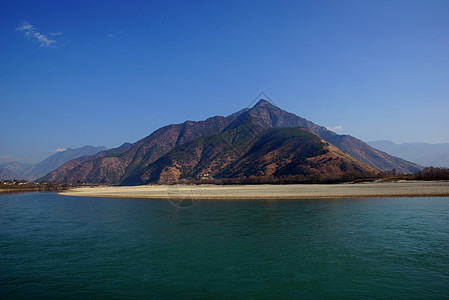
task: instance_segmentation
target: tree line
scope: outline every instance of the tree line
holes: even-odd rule
[[[182,180],[182,183],[187,184],[209,184],[226,185],[257,184],[305,184],[309,183],[318,184],[326,184],[352,182],[362,182],[380,180],[385,181],[408,180],[449,180],[449,168],[431,167],[427,167],[413,174],[402,174],[395,169],[385,172],[364,172],[356,171],[350,172],[340,175],[332,175],[315,173],[310,175],[304,175],[300,174],[294,175],[285,175],[277,177],[272,175],[262,176],[254,176],[234,178],[214,178],[186,179]],[[169,182],[165,184],[172,184],[179,183],[179,181],[175,182]]]
[[[65,183],[43,182],[31,182],[24,180],[19,180],[15,179],[13,180],[0,180],[0,191],[6,192],[21,191],[55,191],[64,190],[70,188],[78,187],[83,186],[91,186],[84,183]]]
[[[426,167],[421,171],[415,172],[414,176],[416,180],[449,180],[449,168],[431,167]]]

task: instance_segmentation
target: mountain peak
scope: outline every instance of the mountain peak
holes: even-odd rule
[[[260,107],[275,106],[267,100],[261,98],[253,108],[258,107]]]
[[[278,107],[274,105],[269,101],[261,98],[252,108],[248,110],[248,113],[252,115],[256,115],[259,117],[266,117],[270,115],[276,115],[280,114],[287,113]]]

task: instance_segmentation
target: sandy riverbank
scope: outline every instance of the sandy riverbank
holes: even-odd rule
[[[337,198],[410,197],[423,197],[436,196],[449,197],[449,182],[445,181],[403,181],[399,182],[381,182],[361,183],[353,184],[349,183],[341,184],[306,184],[284,185],[232,185],[228,186],[206,185],[162,185],[142,186],[120,187],[91,187],[71,189],[60,193],[62,195],[75,196],[98,197],[138,198],[181,199],[185,198],[200,199],[304,199]]]

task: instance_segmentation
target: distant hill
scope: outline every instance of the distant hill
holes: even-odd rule
[[[67,150],[55,153],[46,159],[35,165],[29,169],[24,173],[24,178],[30,180],[34,180],[39,178],[58,168],[64,164],[69,161],[80,157],[93,155],[108,148],[102,146],[98,147],[88,146],[78,148],[74,149],[68,148]]]
[[[37,179],[37,181],[67,182],[73,183],[79,181],[86,182],[84,174],[88,173],[94,168],[93,162],[98,159],[106,157],[112,157],[119,156],[130,149],[133,145],[129,143],[123,143],[120,147],[103,151],[100,152],[91,156],[84,156],[70,161],[66,163],[57,169],[53,171],[41,178]],[[114,165],[111,164],[111,170]],[[77,173],[79,171],[81,175]],[[79,169],[77,168],[83,166]]]
[[[170,125],[160,128],[147,137],[133,144],[118,148],[100,152],[92,156],[70,161],[59,168],[40,179],[59,182],[74,182],[78,181],[94,183],[119,184],[134,184],[165,181],[171,178],[180,178],[205,172],[212,171],[212,164],[224,176],[245,176],[262,169],[263,174],[286,174],[290,172],[302,172],[306,174],[315,172],[348,172],[354,169],[368,170],[367,166],[384,172],[394,168],[403,173],[412,173],[422,169],[419,165],[405,161],[378,150],[351,136],[338,134],[294,114],[285,111],[261,99],[256,105],[249,109],[245,109],[226,117],[216,116],[203,121],[187,121],[181,124]],[[309,149],[308,145],[300,145],[305,141],[315,144],[320,150],[313,155],[302,148]],[[266,139],[268,135],[279,141],[279,149],[274,149],[275,144]],[[291,127],[303,127],[290,130],[269,131],[273,128],[288,128]],[[331,155],[320,160],[321,150]],[[292,165],[305,163],[303,171]],[[304,139],[304,130],[315,136]],[[340,164],[331,160],[344,158],[344,163]],[[269,151],[273,157],[265,156],[262,151]],[[225,168],[234,168],[234,172],[227,172]],[[313,156],[316,160],[315,166],[311,163]],[[266,142],[266,146],[253,148]],[[321,168],[329,165],[328,171]],[[267,166],[263,164],[272,161]],[[208,162],[211,166],[204,166]]]
[[[373,147],[388,153],[402,158],[406,160],[414,162],[423,166],[445,167],[449,167],[449,143],[430,144],[426,143],[407,143],[399,144],[386,140],[382,140],[378,141],[372,141],[367,143]]]
[[[0,163],[0,166],[2,166],[13,172],[19,176],[20,177],[16,177],[18,180],[18,178],[23,179],[27,179],[25,174],[26,174],[27,171],[35,165],[36,164],[30,163],[26,163],[14,161],[10,162],[6,162]]]
[[[12,171],[5,167],[1,166],[0,167],[0,180],[8,180],[19,179],[23,179],[22,176]]]

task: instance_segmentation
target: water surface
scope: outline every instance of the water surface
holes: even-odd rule
[[[289,298],[359,299],[364,298],[449,298],[449,198],[400,198],[276,201],[200,201],[191,209],[178,209],[165,200],[154,200],[68,197],[50,193],[27,193],[0,196],[0,299],[31,298],[93,298],[97,299],[124,298]]]

